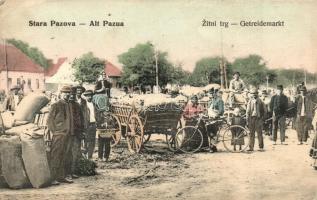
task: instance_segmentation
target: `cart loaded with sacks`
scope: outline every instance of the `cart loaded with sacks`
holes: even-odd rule
[[[164,134],[166,137],[166,142],[168,146],[171,151],[176,151],[175,136],[177,132],[181,127],[182,115],[183,106],[173,102],[171,103],[162,103],[155,105],[144,106],[140,105],[128,105],[116,103],[112,104],[111,109],[110,116],[108,113],[107,117],[111,117],[117,121],[117,130],[113,132],[112,139],[112,147],[119,143],[121,136],[125,138],[127,142],[129,151],[133,153],[138,153],[142,148],[146,142],[148,142],[152,134]]]

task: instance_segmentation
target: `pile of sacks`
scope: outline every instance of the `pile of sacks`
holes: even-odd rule
[[[51,177],[46,152],[46,146],[44,140],[44,131],[36,126],[32,122],[35,116],[49,101],[47,97],[43,94],[38,94],[34,93],[26,96],[19,104],[15,113],[7,112],[1,114],[5,131],[5,134],[1,135],[0,140],[0,187],[9,187],[15,189],[23,188],[32,186],[35,188],[39,188],[48,185],[51,181]]]
[[[188,97],[195,95],[202,96],[211,89],[218,89],[216,90],[220,89],[220,85],[218,84],[209,84],[203,87],[195,87],[187,85],[182,87],[182,90],[181,88],[180,93]]]
[[[44,131],[34,126],[34,124],[28,124],[15,127],[6,131],[6,134],[0,137],[0,173],[1,171],[0,180],[0,185],[5,187],[6,186],[15,189],[23,188],[33,186],[34,188],[38,188],[46,186],[50,184],[51,180],[50,170],[48,161],[46,153],[46,146],[43,137]]]
[[[172,98],[171,95],[159,93],[160,94],[147,94],[135,95],[137,94],[131,95],[126,95],[122,97],[117,99],[115,103],[130,105],[134,105],[137,107],[142,107],[140,106],[146,107],[158,105],[165,103],[173,103],[177,104],[181,101],[187,101],[187,97],[180,95],[176,96],[178,97]]]
[[[1,117],[2,117],[5,129],[9,129],[15,126],[17,126],[32,122],[35,116],[41,109],[47,105],[49,101],[48,97],[43,94],[39,93],[31,93],[24,97],[17,107],[15,113],[14,111],[14,115],[12,112],[8,111],[1,113]]]

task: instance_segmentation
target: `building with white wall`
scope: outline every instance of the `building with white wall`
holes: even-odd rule
[[[25,92],[40,90],[44,90],[45,75],[42,67],[37,64],[30,58],[21,51],[15,47],[11,45],[6,45],[0,44],[0,90],[7,92],[11,88],[16,85],[19,85],[23,87]]]

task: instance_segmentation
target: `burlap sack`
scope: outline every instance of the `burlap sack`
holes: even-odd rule
[[[20,139],[21,137],[22,145],[22,157],[24,162],[25,170],[33,187],[38,188],[46,186],[51,182],[51,177],[49,165],[48,163],[43,135],[42,136],[32,137],[29,135],[25,134],[21,134]]]
[[[0,147],[1,153],[0,151],[1,156],[2,172],[4,177],[10,188],[16,189],[28,187],[30,184],[29,180],[24,169],[24,166],[22,158],[22,149],[21,142],[19,136],[12,136],[4,135],[0,137],[0,143],[1,149]]]
[[[49,100],[44,94],[40,94],[34,93],[35,94],[30,94],[24,97],[18,106],[14,115],[14,119],[17,121],[25,121],[32,122],[36,113],[38,113],[49,101]]]

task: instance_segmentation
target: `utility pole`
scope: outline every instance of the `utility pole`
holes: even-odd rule
[[[269,76],[267,74],[266,79],[266,89],[268,92],[269,82]]]
[[[156,74],[156,91],[157,89],[156,93],[159,93],[159,86],[158,71],[158,53],[155,49],[155,60]]]
[[[307,73],[305,68],[304,73],[304,81],[306,87],[307,84]]]
[[[8,93],[9,91],[9,83],[8,78],[9,80],[8,76],[8,72],[7,59],[7,54],[6,45],[6,41],[4,38],[3,40],[4,46],[3,44],[4,52],[4,63],[6,70],[6,89]]]
[[[221,55],[222,53],[220,68],[220,75],[221,83],[221,87],[223,90],[226,86],[225,85],[225,79],[224,77],[226,73],[225,70],[224,54],[223,51],[223,37],[222,28],[220,28],[221,32]]]
[[[224,65],[223,70],[224,70],[224,74],[225,88],[226,90],[228,87],[227,73],[227,66],[225,61],[223,61]]]

